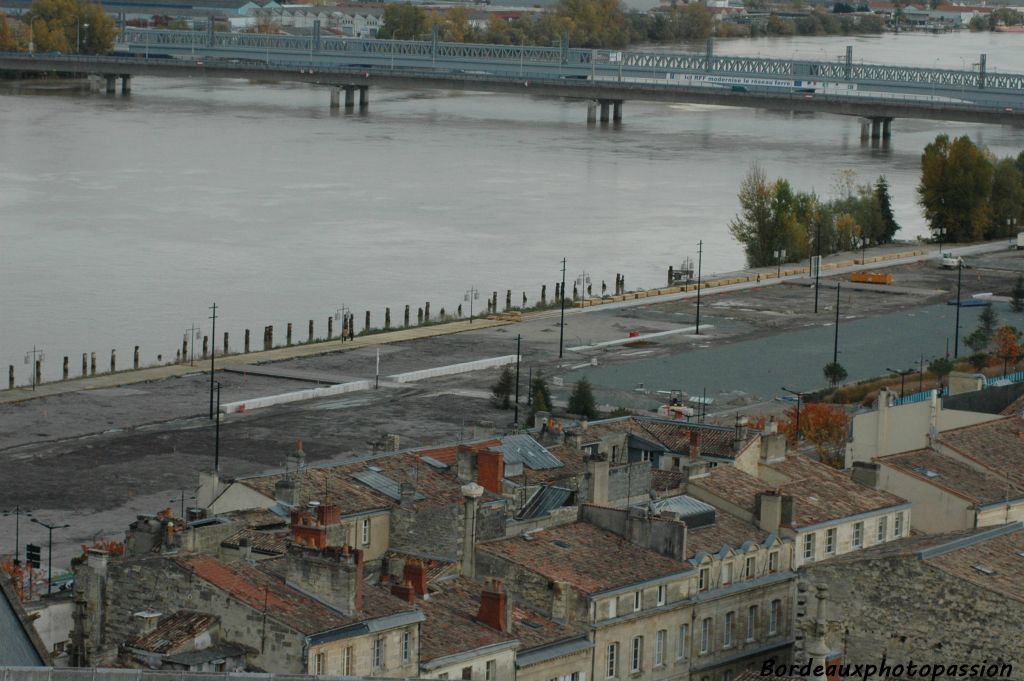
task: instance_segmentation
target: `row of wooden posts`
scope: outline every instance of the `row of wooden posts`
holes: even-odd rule
[[[334,336],[335,316],[327,317],[327,338],[321,340],[355,339],[355,316],[347,312],[341,320],[340,336]],[[97,372],[96,352],[82,353],[81,377],[95,376]],[[431,323],[431,304],[427,302],[417,310],[416,325]],[[274,349],[274,326],[264,326],[262,351]],[[180,349],[176,351],[176,363],[189,362],[189,338],[185,336]],[[485,315],[498,314],[498,292],[494,291],[487,301]],[[34,360],[34,384],[42,383],[42,357]],[[624,276],[616,274],[614,296],[625,292]],[[208,358],[210,353],[209,336],[203,336],[200,359]],[[63,356],[62,381],[70,378],[70,356]],[[386,307],[383,330],[393,330],[391,308]],[[117,350],[110,350],[109,373],[117,372]],[[411,305],[405,305],[402,328],[409,328],[411,321]],[[230,354],[229,332],[224,332],[220,354]],[[245,329],[243,353],[252,352],[250,329]],[[314,334],[314,320],[309,320],[306,343],[318,342]],[[285,345],[291,347],[294,343],[292,323],[287,323]],[[134,346],[132,369],[140,369],[140,346]],[[553,304],[562,303],[561,284],[555,283]],[[542,285],[539,307],[548,306],[547,286]],[[512,311],[512,289],[506,291],[504,311]],[[366,310],[362,334],[371,330],[371,312]],[[12,390],[15,386],[14,365],[9,365],[8,388]],[[437,321],[442,322],[451,319],[442,307]],[[572,301],[580,298],[578,287],[573,284]],[[456,320],[463,318],[463,307],[460,303],[455,316]],[[527,307],[527,294],[522,292],[522,310]],[[607,285],[602,280],[600,294],[607,295]],[[586,295],[592,297],[592,285],[587,284]]]

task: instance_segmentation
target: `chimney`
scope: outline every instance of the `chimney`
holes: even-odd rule
[[[420,560],[414,559],[410,559],[405,562],[403,570],[403,582],[409,585],[413,592],[421,597],[426,595],[428,591],[428,583],[426,565]]]
[[[482,451],[477,454],[477,483],[485,489],[500,496],[502,492],[502,481],[504,477],[504,460],[502,452]]]
[[[416,490],[412,484],[407,482],[402,482],[400,485],[400,507],[404,509],[408,509],[414,506]]]
[[[689,430],[689,458],[691,462],[696,463],[699,459],[701,447],[701,432],[694,430]]]
[[[785,461],[787,449],[787,438],[785,434],[777,432],[777,428],[773,428],[774,432],[767,432],[768,428],[761,436],[761,445],[762,463],[769,464],[779,463]],[[776,426],[774,422],[770,425]]]
[[[807,663],[806,667],[809,667],[809,672],[805,678],[806,681],[827,681],[826,668],[830,651],[825,639],[827,624],[826,600],[828,588],[823,585],[819,585],[816,596],[818,600],[817,611],[812,633],[806,646]]]
[[[93,548],[87,549],[87,564],[97,575],[102,577],[106,575],[107,567],[109,559],[109,553],[105,550]]]
[[[791,495],[782,495],[781,513],[780,524],[787,527],[793,523],[795,514],[795,498]]]
[[[470,447],[463,445],[459,445],[457,451],[457,473],[459,480],[466,483],[471,482],[475,482],[477,477],[477,458]]]
[[[240,559],[249,562],[252,556],[251,551],[251,546],[248,538],[243,537],[239,539],[238,544]]]
[[[364,555],[362,551],[345,545],[339,548],[328,548],[321,551],[298,546],[290,546],[286,559],[286,582],[316,595],[328,603],[349,615],[363,610]]]
[[[584,466],[587,489],[586,499],[589,504],[604,505],[608,502],[609,463],[602,455],[588,455],[584,461]]]
[[[878,489],[880,468],[880,464],[876,463],[862,462],[853,462],[851,476],[854,481],[858,483],[874,489]]]
[[[737,414],[734,428],[733,447],[734,451],[739,452],[746,443],[747,439],[746,426],[748,421],[746,417]]]
[[[325,527],[331,525],[335,525],[340,524],[340,509],[338,506],[331,504],[326,504],[317,506],[317,516],[319,523]]]
[[[481,593],[481,600],[477,618],[479,622],[496,630],[506,632],[510,630],[511,610],[508,606],[507,599],[502,580],[498,579],[488,579]]]
[[[416,598],[416,592],[410,582],[406,581],[401,584],[393,584],[390,589],[390,592],[394,595],[410,604],[415,604]]]
[[[479,497],[483,494],[484,488],[474,482],[461,486],[461,491],[464,498],[464,530],[461,575],[471,578],[475,576],[475,554],[477,507]]]
[[[157,627],[162,614],[157,611],[146,610],[133,613],[133,617],[137,620],[140,625],[139,637],[153,632]]]
[[[774,490],[759,493],[756,495],[758,507],[757,508],[757,524],[759,528],[767,532],[778,533],[782,520],[782,497],[779,492]]]
[[[551,619],[561,624],[571,623],[574,618],[574,608],[575,602],[573,589],[567,582],[561,581],[555,581],[552,594]]]
[[[283,505],[290,506],[295,506],[297,503],[297,496],[295,492],[295,483],[291,480],[287,478],[281,478],[275,485],[274,494],[275,500]]]

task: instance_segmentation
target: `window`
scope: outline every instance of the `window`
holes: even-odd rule
[[[877,532],[877,542],[881,543],[885,541],[887,537],[887,517],[883,516],[878,519]]]
[[[722,578],[721,582],[723,586],[731,584],[732,580],[732,562],[723,562],[722,567]]]
[[[651,452],[649,451],[642,451],[640,457],[640,461],[643,462],[647,462],[651,461]]]
[[[895,514],[894,523],[894,536],[898,537],[902,536],[903,528],[903,512],[899,512]]]
[[[463,681],[471,681],[472,677],[472,666],[468,667],[463,667],[461,671],[461,677]]]
[[[770,636],[778,633],[778,626],[781,608],[781,600],[775,599],[771,603],[768,632]]]
[[[660,606],[665,605],[667,598],[667,585],[659,585],[657,595],[657,605]]]
[[[723,647],[731,647],[733,640],[733,628],[735,616],[734,612],[730,611],[725,614],[725,620],[723,632]]]
[[[661,668],[664,664],[664,655],[667,636],[667,630],[658,630],[656,636],[655,654],[654,665]]]
[[[803,549],[803,556],[805,560],[813,560],[815,552],[815,533],[810,533],[804,536]]]
[[[352,671],[354,659],[352,646],[348,646],[341,649],[340,672],[341,675],[352,676]]]
[[[745,565],[745,579],[752,579],[755,577],[756,569],[756,559],[755,555],[750,557],[746,558]]]
[[[746,641],[754,641],[756,638],[756,626],[758,606],[753,605],[748,607],[746,633]]]
[[[485,664],[485,681],[494,681],[495,677],[496,667],[496,660],[488,660]]]
[[[858,522],[854,524],[853,531],[853,539],[852,543],[854,548],[863,548],[864,532],[864,522]]]
[[[643,637],[633,637],[631,649],[631,672],[636,673],[642,671],[642,661]]]
[[[706,591],[709,587],[710,568],[701,568],[699,572],[699,591]]]
[[[402,659],[403,663],[408,663],[410,660],[410,641],[411,637],[410,632],[406,631],[402,633],[401,649],[402,653]]]
[[[611,643],[607,649],[607,663],[606,674],[607,678],[615,678],[617,675],[618,649],[618,643]]]
[[[825,551],[826,555],[834,555],[836,548],[836,528],[831,528],[826,531],[826,540]]]
[[[711,629],[711,618],[706,618],[702,620],[701,627],[700,650],[701,655],[709,652]]]
[[[676,657],[681,660],[686,658],[687,634],[687,624],[680,624],[677,634],[676,653]]]
[[[617,598],[612,598],[608,600],[608,618],[611,619],[617,617]]]
[[[314,657],[314,669],[313,671],[314,675],[323,675],[326,670],[326,653],[317,653]]]
[[[382,668],[383,656],[383,649],[384,641],[382,636],[379,636],[373,640],[372,659],[372,665],[374,670],[379,670]]]
[[[361,525],[361,542],[364,546],[370,544],[371,530],[370,518],[363,518]]]
[[[634,592],[633,607],[634,612],[639,612],[642,608],[642,592],[640,591]]]
[[[774,573],[778,572],[779,568],[779,551],[774,551],[769,554],[769,573]]]

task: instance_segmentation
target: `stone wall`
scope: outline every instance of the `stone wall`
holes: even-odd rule
[[[460,504],[441,507],[432,507],[424,509],[395,507],[391,513],[390,538],[390,548],[395,551],[412,553],[455,562],[461,558],[464,523],[464,509]]]
[[[910,555],[873,559],[832,561],[803,567],[801,571],[811,585],[826,584],[829,588],[829,620],[839,620],[847,630],[845,662],[878,664],[884,653],[890,664],[913,661],[917,664],[968,664],[1006,660],[1013,664],[1013,679],[1024,680],[1024,649],[1021,645],[1020,632],[1024,630],[1024,607],[1007,602],[1005,597],[953,577]],[[830,641],[833,648],[842,648],[845,641]]]
[[[652,475],[650,462],[637,461],[633,463],[610,467],[608,475],[608,489],[607,500],[610,505],[624,505],[631,502],[635,503],[641,500],[647,500],[652,486]]]

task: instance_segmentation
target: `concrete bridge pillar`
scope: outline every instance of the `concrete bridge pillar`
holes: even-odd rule
[[[621,122],[622,118],[622,108],[623,100],[613,100],[613,122]]]
[[[867,119],[863,119],[861,122],[861,130],[860,137],[861,141],[866,141],[869,137],[871,122]]]
[[[340,88],[331,88],[330,95],[330,109],[336,110],[340,108]]]
[[[880,139],[881,135],[881,125],[882,119],[876,118],[871,118],[871,132],[870,136],[873,141]]]
[[[122,86],[121,91],[122,95],[127,95],[131,93],[131,76],[126,74],[121,76],[122,82]]]
[[[610,100],[600,100],[600,122],[605,123],[609,122],[609,108]]]
[[[355,86],[344,86],[345,96],[345,109],[350,110],[354,108],[355,98],[354,100]]]
[[[891,137],[891,126],[892,118],[886,118],[882,120],[882,140],[889,140]]]
[[[360,109],[366,109],[369,104],[369,86],[359,86],[360,98],[359,105]]]
[[[588,125],[594,125],[597,120],[597,100],[588,100],[587,121]]]
[[[117,75],[105,75],[106,86],[105,90],[106,94],[116,94],[116,83]]]

